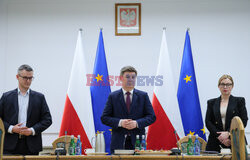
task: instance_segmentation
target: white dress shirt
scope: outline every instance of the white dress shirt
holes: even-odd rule
[[[126,104],[127,93],[126,95],[127,91],[122,88],[123,93],[125,102]],[[132,103],[133,92],[134,90],[133,88],[130,92],[129,90],[130,94],[130,99],[131,101],[130,102]]]
[[[22,123],[21,127],[25,127],[26,126],[27,116],[27,112],[28,108],[29,100],[30,89],[28,89],[26,93],[23,95],[18,87],[18,105],[19,109],[18,116],[18,123]],[[13,133],[12,130],[14,126],[12,125],[10,125],[9,129],[8,127],[8,132],[11,133]],[[35,132],[33,128],[31,128],[32,132],[32,135],[35,135]]]
[[[29,94],[30,90],[28,88],[28,91],[23,95],[19,89],[18,87],[18,104],[19,108],[18,117],[18,123],[22,123],[22,127],[26,126],[27,114],[29,99]]]
[[[127,93],[126,95],[127,91],[122,88],[124,99],[125,103],[126,103]],[[130,90],[132,91],[128,91],[130,92],[130,98],[132,104],[133,93],[134,89]],[[121,121],[124,119],[120,119],[119,124],[118,122],[118,127],[123,127],[121,125]],[[138,124],[136,121],[136,125],[138,129]]]

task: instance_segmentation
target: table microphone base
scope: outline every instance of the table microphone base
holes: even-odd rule
[[[174,148],[169,151],[173,152],[169,155],[181,155],[181,150],[176,148]]]
[[[66,155],[66,150],[63,148],[56,148],[55,151],[55,155]]]

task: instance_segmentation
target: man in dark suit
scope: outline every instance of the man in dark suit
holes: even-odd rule
[[[46,129],[52,124],[52,120],[50,112],[44,96],[44,95],[38,92],[31,90],[30,86],[33,79],[33,69],[28,65],[21,65],[18,70],[16,77],[18,81],[18,88],[7,92],[3,94],[0,100],[0,117],[3,120],[6,132],[4,142],[4,154],[10,154],[33,155],[37,155],[42,149],[42,140],[41,133]]]
[[[141,91],[134,88],[137,75],[137,71],[132,66],[127,66],[122,68],[120,74],[120,78],[122,82],[122,89],[112,92],[109,96],[101,118],[102,123],[111,127],[112,127],[111,149],[111,153],[113,153],[115,149],[134,149],[135,139],[136,141],[136,135],[145,135],[145,128],[153,123],[156,119],[152,105],[146,92]]]

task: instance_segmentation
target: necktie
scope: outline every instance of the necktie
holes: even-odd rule
[[[126,98],[126,104],[128,112],[130,111],[130,106],[131,102],[130,95],[131,93],[130,92],[126,92],[127,97]]]

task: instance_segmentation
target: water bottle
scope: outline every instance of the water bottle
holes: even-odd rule
[[[189,138],[187,146],[187,154],[189,155],[193,155],[193,144],[192,139],[190,134],[189,137]]]
[[[141,146],[140,145],[141,149],[142,150],[146,150],[146,144],[145,135],[142,135]]]
[[[69,147],[69,155],[75,155],[75,148],[74,135],[71,135],[71,139]]]
[[[77,155],[81,155],[82,153],[82,144],[80,139],[80,135],[78,135],[77,141],[75,149],[75,154]]]
[[[200,143],[198,139],[198,134],[196,134],[196,136],[194,144],[194,155],[200,155]]]
[[[140,149],[140,143],[141,145],[139,135],[136,135],[135,149],[137,151],[141,150]]]

